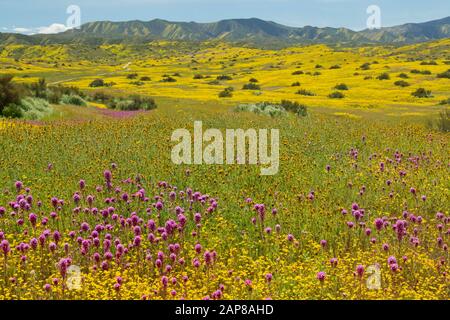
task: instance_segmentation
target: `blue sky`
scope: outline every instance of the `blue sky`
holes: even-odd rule
[[[246,18],[255,17],[273,21],[292,26],[301,26],[310,25],[317,26],[346,27],[356,30],[365,29],[367,17],[366,8],[373,3],[381,8],[381,18],[382,26],[390,26],[410,22],[421,22],[450,16],[450,5],[449,0],[304,0],[93,0],[0,0],[0,32],[9,32],[13,31],[25,33],[36,32],[49,32],[57,25],[48,28],[51,24],[56,24],[63,29],[68,17],[65,9],[72,4],[78,5],[81,9],[81,23],[102,20],[122,21],[138,19],[147,21],[155,18],[159,18],[175,21],[186,21],[209,22],[231,18]]]

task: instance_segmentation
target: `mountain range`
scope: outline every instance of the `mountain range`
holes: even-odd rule
[[[72,44],[77,43],[98,45],[108,43],[140,43],[153,40],[210,41],[218,40],[236,43],[245,43],[257,45],[287,45],[317,43],[334,44],[340,43],[353,44],[405,44],[422,42],[450,37],[450,16],[442,19],[421,23],[410,23],[397,26],[371,30],[354,31],[346,28],[318,27],[307,26],[303,27],[291,27],[276,23],[255,18],[245,19],[232,19],[209,23],[183,22],[174,22],[158,19],[145,22],[137,20],[124,22],[100,21],[83,24],[79,29],[74,29],[56,34],[43,34],[29,35],[6,33],[0,33],[0,44]]]

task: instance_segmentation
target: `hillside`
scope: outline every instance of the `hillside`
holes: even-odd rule
[[[102,21],[85,23],[79,30],[70,30],[63,33],[51,35],[34,35],[30,36],[11,34],[0,34],[1,43],[40,44],[81,43],[98,45],[108,43],[140,43],[153,40],[174,40],[205,41],[218,40],[245,43],[257,45],[273,45],[277,46],[299,44],[319,43],[334,44],[339,43],[354,44],[387,43],[402,44],[415,43],[446,38],[450,37],[450,16],[442,19],[421,23],[411,23],[393,27],[382,28],[378,30],[365,30],[358,32],[345,28],[333,28],[329,27],[321,28],[309,26],[297,28],[255,18],[247,19],[232,19],[209,23],[183,22],[174,22],[158,19],[143,21],[138,20],[123,22]]]

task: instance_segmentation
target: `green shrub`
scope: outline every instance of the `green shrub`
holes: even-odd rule
[[[410,77],[405,73],[400,73],[398,76],[399,78],[406,79]]]
[[[12,103],[7,105],[2,109],[2,116],[8,118],[21,118],[23,115],[22,109],[21,109],[20,105]]]
[[[8,114],[15,115],[16,106],[20,105],[21,100],[25,93],[23,89],[18,85],[12,82],[14,76],[10,75],[0,76],[0,114],[3,114],[3,109],[9,106],[8,110]]]
[[[135,79],[139,76],[138,75],[137,73],[131,73],[133,74],[128,74],[126,78],[129,79]]]
[[[178,81],[174,78],[170,76],[166,76],[162,78],[161,81],[162,82],[166,82],[173,83],[171,82],[176,82]]]
[[[336,99],[341,99],[345,97],[345,96],[342,92],[336,91],[328,95],[329,98]]]
[[[427,90],[423,88],[418,88],[416,91],[411,94],[413,96],[419,98],[428,98],[432,97],[431,91]]]
[[[23,118],[29,120],[38,120],[51,113],[53,110],[47,101],[41,98],[29,97],[25,97],[27,98],[22,99],[21,103],[22,115]]]
[[[424,61],[419,64],[421,65],[438,65],[436,61]]]
[[[390,78],[389,74],[387,73],[383,73],[381,74],[376,78],[379,80],[389,80]]]
[[[407,82],[403,80],[400,80],[393,83],[397,86],[403,87],[407,87],[411,85]]]
[[[61,99],[61,103],[68,105],[85,106],[87,106],[87,104],[85,100],[81,97],[77,95],[63,95]]]
[[[445,78],[450,79],[450,69],[447,70],[447,71],[437,74],[437,78]]]
[[[347,85],[344,83],[340,83],[342,84],[337,84],[334,88],[338,90],[349,90]]]
[[[281,102],[281,106],[288,111],[293,113],[299,116],[306,116],[307,114],[307,106],[304,105],[297,102],[295,102],[287,100],[282,100]]]
[[[249,81],[251,83],[258,83],[258,80],[255,78],[250,78]]]
[[[422,70],[414,69],[410,71],[413,75],[414,74],[431,75],[431,71],[427,70]]]
[[[370,63],[365,63],[361,65],[360,68],[362,70],[369,70],[370,68]]]
[[[222,91],[220,92],[218,96],[221,98],[230,97],[234,96],[233,95],[234,88],[233,87],[229,87],[227,88],[226,88]]]
[[[301,85],[300,82],[297,81],[297,82],[292,83],[291,85],[292,87],[296,87]]]
[[[96,79],[92,81],[89,85],[91,87],[101,87],[105,86],[105,84],[104,80],[100,79]]]
[[[330,69],[339,69],[342,67],[339,65],[334,65],[329,68]]]
[[[220,81],[232,80],[232,77],[227,75],[218,75],[216,79]]]
[[[315,96],[315,93],[312,92],[305,89],[301,89],[299,90],[295,93],[301,95],[306,96]]]
[[[147,76],[144,76],[140,78],[140,81],[151,81],[151,78]]]
[[[291,74],[294,75],[300,75],[304,74],[304,72],[300,70],[296,70],[298,71],[295,71]]]
[[[194,79],[202,79],[205,77],[203,75],[199,74],[195,74],[193,78]]]
[[[242,89],[245,90],[259,90],[261,89],[259,85],[254,83],[247,83],[249,84],[245,84]]]

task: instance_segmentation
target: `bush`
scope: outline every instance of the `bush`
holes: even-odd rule
[[[299,116],[306,116],[307,114],[307,106],[304,105],[297,102],[295,102],[287,100],[282,100],[281,102],[281,106],[288,111],[293,113]]]
[[[133,74],[128,74],[126,78],[129,79],[135,79],[139,76],[138,75],[137,73],[131,73]]]
[[[89,85],[89,87],[101,87],[105,86],[105,84],[103,80],[101,79],[96,79],[92,81]]]
[[[450,98],[443,100],[438,103],[441,105],[443,105],[450,104]]]
[[[227,75],[218,75],[216,79],[220,81],[232,80],[232,77]]]
[[[316,95],[312,92],[304,89],[301,89],[299,90],[295,93],[301,95],[306,96],[314,96]]]
[[[411,85],[407,82],[403,80],[400,80],[393,83],[397,86],[403,87],[407,87]]]
[[[37,83],[33,83],[30,85],[30,89],[35,97],[37,98],[41,98],[46,99],[47,97],[47,86],[46,81],[43,77],[36,82]]]
[[[294,75],[300,75],[304,74],[304,72],[300,70],[296,70],[298,71],[295,71],[291,74]]]
[[[379,80],[389,80],[390,78],[389,74],[387,73],[383,73],[381,74],[376,78]]]
[[[170,76],[166,76],[162,78],[161,81],[162,82],[169,82],[169,83],[173,82],[177,82],[178,81],[174,78]]]
[[[245,84],[242,89],[245,90],[259,90],[261,89],[259,85],[254,83],[247,83],[249,84]]]
[[[20,105],[13,103],[6,105],[2,110],[2,116],[8,118],[21,118],[23,115]]]
[[[221,98],[230,97],[234,96],[233,95],[234,88],[233,87],[229,87],[227,88],[226,88],[222,91],[220,92],[218,96]]]
[[[301,85],[300,82],[297,81],[297,82],[292,83],[291,85],[292,87],[296,87]]]
[[[287,115],[287,112],[291,112],[298,116],[307,116],[307,107],[296,102],[286,100],[282,100],[280,104],[272,103],[268,102],[264,102],[253,104],[241,104],[237,106],[234,110],[237,112],[243,112],[241,111],[250,112],[266,115],[273,117],[278,117]]]
[[[134,81],[130,82],[130,84],[138,86],[140,86],[144,85],[144,82],[140,81]]]
[[[406,79],[410,77],[405,73],[400,73],[398,76],[399,78]]]
[[[419,64],[421,65],[438,65],[436,61],[424,61]]]
[[[418,88],[416,91],[411,94],[413,96],[419,98],[428,98],[432,97],[431,91],[427,90],[423,88]]]
[[[155,100],[151,98],[146,97],[142,97],[138,95],[133,95],[126,99],[120,98],[113,98],[108,104],[109,108],[125,111],[147,110],[151,110],[157,108]]]
[[[38,120],[51,113],[53,109],[52,109],[47,101],[41,98],[29,97],[25,97],[27,98],[22,99],[21,105],[22,111],[22,117],[29,120]]]
[[[329,98],[336,99],[341,99],[345,97],[346,96],[342,93],[338,91],[335,91],[328,95]]]
[[[151,81],[151,78],[147,76],[144,76],[140,78],[140,81]]]
[[[342,67],[339,65],[334,65],[329,68],[330,69],[339,69]]]
[[[361,65],[360,68],[362,70],[369,70],[370,68],[370,63],[365,63]]]
[[[334,88],[338,90],[349,90],[347,85],[343,83],[339,84],[337,84]]]
[[[266,102],[260,102],[262,103],[250,104],[241,104],[236,107],[235,107],[234,111],[239,112],[252,112],[256,114],[260,114],[275,117],[285,116],[286,114],[286,110],[279,105],[273,104]]]
[[[437,74],[437,78],[445,78],[450,79],[450,69],[447,70],[447,71]]]
[[[431,75],[431,71],[427,70],[422,70],[414,69],[410,71],[413,75],[414,74]]]
[[[202,79],[205,77],[203,75],[199,74],[195,74],[193,78],[194,79]]]
[[[20,105],[21,100],[24,95],[24,89],[12,82],[14,76],[10,75],[0,76],[0,114],[3,114],[3,109],[9,106],[8,111],[9,114],[14,115],[14,110],[17,108],[13,105]]]
[[[85,106],[87,106],[87,104],[85,100],[81,97],[77,95],[63,95],[61,99],[61,103],[68,105]]]
[[[258,83],[258,80],[255,78],[250,78],[249,81],[251,83]]]

